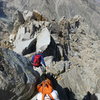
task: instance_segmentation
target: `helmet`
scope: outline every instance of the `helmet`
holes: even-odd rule
[[[44,51],[40,50],[36,53],[44,53],[42,52]]]

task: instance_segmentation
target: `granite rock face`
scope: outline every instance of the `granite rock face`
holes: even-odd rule
[[[34,94],[35,90],[36,82],[38,78],[38,77],[37,73],[33,70],[30,62],[27,58],[21,56],[10,50],[2,48],[0,48],[0,100],[27,100]]]

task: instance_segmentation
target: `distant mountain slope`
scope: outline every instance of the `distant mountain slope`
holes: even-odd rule
[[[85,20],[91,27],[95,29],[97,34],[99,34],[100,30],[99,27],[100,29],[100,13],[98,5],[97,7],[97,2],[94,0],[2,0],[7,3],[7,7],[10,8],[14,8],[18,9],[22,11],[26,9],[28,10],[32,10],[35,9],[39,11],[44,15],[50,19],[57,18],[55,19],[59,19],[63,16],[66,16],[68,18],[72,17],[76,15],[80,15],[85,18]]]

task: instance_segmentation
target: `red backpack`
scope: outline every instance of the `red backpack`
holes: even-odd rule
[[[32,65],[33,63],[33,66],[38,67],[41,65],[41,55],[35,55],[34,58]]]

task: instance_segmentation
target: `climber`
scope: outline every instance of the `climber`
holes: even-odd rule
[[[47,67],[44,60],[43,55],[43,54],[42,50],[38,50],[40,51],[38,52],[34,55],[32,56],[32,60],[31,60],[33,67],[33,69],[35,69],[39,70],[39,73],[41,71],[38,69],[41,69],[42,72],[45,72]]]
[[[35,100],[60,100],[58,94],[58,92],[57,91],[53,89],[52,85],[51,80],[47,79],[41,82],[41,83],[37,85],[37,90],[39,93],[37,95],[37,99]]]

